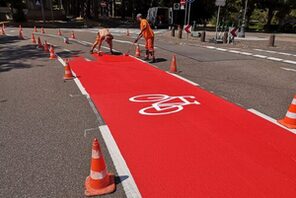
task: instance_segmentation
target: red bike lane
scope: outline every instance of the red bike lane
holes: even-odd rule
[[[277,126],[249,112],[202,89],[194,86],[147,64],[127,56],[113,56],[105,55],[94,61],[86,61],[82,58],[75,58],[70,61],[70,65],[87,91],[109,127],[116,142],[128,166],[143,197],[291,197],[296,197],[296,136]]]

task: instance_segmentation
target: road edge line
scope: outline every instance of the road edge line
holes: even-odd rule
[[[282,128],[294,134],[296,134],[296,128],[295,130],[291,129],[289,129],[283,126],[276,121],[276,120],[269,116],[258,111],[254,109],[250,108],[251,109],[246,109],[250,112],[270,122],[281,127]]]
[[[140,198],[142,197],[133,177],[120,151],[115,141],[109,128],[106,124],[104,124],[99,126],[99,130],[100,130],[108,151],[112,159],[112,161],[114,165],[117,172],[118,176],[128,176],[128,178],[121,181],[125,194],[128,198]],[[92,110],[93,110],[100,124],[100,121],[99,114],[96,108],[92,102],[90,97],[78,78],[76,77],[74,81],[78,87],[82,94],[86,96],[88,100]],[[64,60],[59,56],[56,54],[58,61],[64,66],[66,65]],[[76,75],[73,70],[72,73],[73,73],[75,77]]]

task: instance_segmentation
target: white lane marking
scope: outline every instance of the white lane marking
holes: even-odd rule
[[[198,84],[183,77],[173,73],[167,72],[167,73],[180,79],[186,82],[195,86],[199,86],[199,84]]]
[[[221,51],[227,51],[227,49],[221,48],[215,48],[216,50]]]
[[[272,57],[267,57],[268,60],[281,61],[283,61],[283,59]]]
[[[267,56],[256,54],[252,55],[255,57],[262,58],[267,58]]]
[[[258,116],[263,118],[270,122],[279,126],[284,129],[285,129],[290,132],[294,134],[296,134],[296,129],[289,129],[280,124],[274,119],[269,116],[262,113],[254,109],[248,109],[249,112],[253,113]]]
[[[250,56],[254,54],[247,52],[240,52],[240,54]]]
[[[106,144],[108,150],[113,161],[115,167],[119,176],[128,176],[128,178],[121,181],[122,185],[127,197],[134,198],[140,198],[142,197],[139,190],[129,169],[112,135],[108,126],[106,125],[101,125],[103,126],[99,126],[102,136]]]
[[[124,43],[131,44],[135,44],[133,42],[129,41],[121,40],[117,39],[113,39],[114,42]],[[140,46],[145,47],[145,45],[141,44],[139,44]],[[159,48],[155,47],[153,48],[157,49]]]
[[[205,46],[206,48],[211,49],[215,49],[215,47],[211,46]]]
[[[71,50],[64,48],[64,51],[71,52]]]
[[[130,171],[114,139],[108,126],[106,125],[103,125],[99,126],[101,133],[111,157],[117,172],[119,176],[128,176],[128,178],[121,181],[126,195],[129,198],[141,198],[141,195],[136,184]],[[89,95],[84,88],[78,78],[75,78],[74,80],[79,89],[84,96],[85,94],[87,98],[90,98]],[[57,56],[60,62],[64,67],[65,65],[65,61],[64,63],[63,59],[58,56]],[[93,105],[92,108],[96,115],[99,115],[96,109]],[[86,131],[84,131],[84,135],[86,138]],[[74,72],[72,70],[72,73],[76,76]]]
[[[90,62],[91,60],[87,58],[83,58],[87,61]]]
[[[282,67],[280,68],[287,71],[291,71],[296,72],[296,69],[286,68]]]
[[[287,53],[283,52],[273,51],[269,50],[255,49],[253,50],[264,52],[270,53],[283,55],[292,56],[296,56],[296,54]]]
[[[72,70],[73,75],[77,77],[75,79],[74,77],[74,81],[81,92],[83,96],[84,95],[88,97],[89,97],[89,94],[88,94],[83,86],[79,80],[76,75],[74,71]],[[66,65],[64,61],[61,57],[57,55],[57,58],[62,65],[64,66]]]
[[[229,50],[229,52],[234,53],[242,53],[239,51],[233,50]]]
[[[283,62],[291,64],[296,64],[296,61],[288,60],[283,60]]]

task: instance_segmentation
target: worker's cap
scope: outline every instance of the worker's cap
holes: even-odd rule
[[[136,16],[136,18],[138,18],[142,17],[142,14],[140,13],[139,12]]]

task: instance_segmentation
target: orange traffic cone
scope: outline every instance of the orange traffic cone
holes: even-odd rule
[[[289,108],[286,114],[284,119],[280,120],[278,120],[278,122],[288,128],[292,129],[296,129],[296,95],[295,95]]]
[[[177,72],[176,57],[176,55],[173,55],[170,67],[170,72],[174,73]]]
[[[140,57],[141,55],[140,54],[140,50],[139,43],[136,48],[136,52],[135,55],[136,57]]]
[[[40,37],[38,37],[37,41],[38,39],[38,48],[43,48],[43,47]]]
[[[44,34],[45,32],[43,27],[41,27],[41,33]]]
[[[38,32],[37,28],[36,27],[35,25],[34,27],[34,32]]]
[[[61,30],[59,28],[58,33],[59,34],[57,35],[62,36]]]
[[[33,32],[31,36],[32,43],[36,44],[36,42],[35,37]]]
[[[50,51],[50,55],[49,59],[56,59],[56,57],[53,46],[50,46],[49,53]]]
[[[5,35],[5,32],[4,23],[1,28],[1,34],[4,35]]]
[[[19,32],[19,39],[24,40],[23,33],[21,29]]]
[[[66,59],[65,63],[67,64],[64,66],[64,72],[65,70],[64,76],[64,80],[70,80],[74,78],[73,74],[72,76],[71,68],[70,68],[68,60]]]
[[[72,39],[76,39],[76,37],[74,33],[74,31],[72,31],[71,37]]]
[[[23,30],[21,25],[19,25],[19,31],[22,31]]]
[[[128,28],[127,31],[126,36],[130,36],[130,33]]]
[[[44,43],[44,47],[43,47],[45,52],[49,52],[47,41],[45,39]]]
[[[92,148],[92,153],[91,166],[90,175],[86,178],[85,185],[86,190],[85,191],[85,195],[88,196],[92,196],[101,195],[114,192],[115,190],[115,186],[114,175],[108,172],[103,155],[101,151],[100,146],[96,137],[93,141]]]

